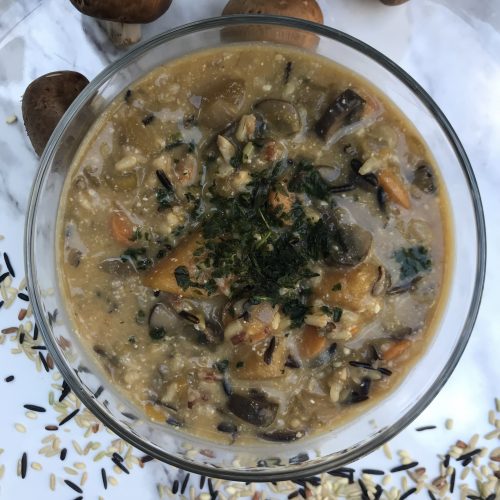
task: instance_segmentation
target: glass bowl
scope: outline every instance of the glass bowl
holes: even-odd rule
[[[234,480],[259,481],[280,480],[313,475],[351,462],[375,449],[399,432],[421,413],[441,389],[455,367],[468,341],[478,312],[484,281],[486,254],[485,228],[480,197],[474,175],[464,150],[447,119],[425,91],[404,71],[380,53],[358,40],[334,29],[297,19],[268,16],[234,16],[206,20],[184,26],[153,38],[129,52],[98,75],[75,100],[55,130],[41,158],[41,164],[32,189],[25,233],[26,270],[35,318],[48,349],[65,379],[76,395],[105,425],[137,448],[158,459],[195,473]],[[434,336],[422,358],[413,366],[402,383],[379,403],[330,433],[293,443],[259,443],[251,446],[221,445],[146,421],[140,412],[109,384],[107,378],[73,332],[66,313],[58,281],[56,256],[57,216],[61,193],[68,170],[77,148],[92,124],[117,95],[156,66],[194,51],[233,43],[238,32],[246,39],[271,39],[276,43],[287,44],[307,41],[308,49],[332,60],[363,76],[389,97],[417,127],[439,166],[450,197],[451,217],[454,235],[453,272],[447,301]]]

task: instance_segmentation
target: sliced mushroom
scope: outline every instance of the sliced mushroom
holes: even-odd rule
[[[238,79],[230,80],[224,79],[200,92],[202,97],[200,108],[199,123],[203,126],[218,129],[222,129],[230,125],[241,113],[245,102],[246,92],[244,80]]]
[[[60,71],[46,74],[36,79],[27,87],[22,100],[22,114],[28,136],[37,155],[41,155],[53,131],[68,108],[89,82],[86,77],[77,72],[69,71]]]
[[[437,189],[434,172],[430,166],[426,164],[421,164],[416,170],[414,175],[414,179],[412,184],[418,188],[421,191],[425,193],[434,193]]]
[[[229,397],[228,404],[228,409],[235,415],[241,419],[253,425],[261,427],[267,427],[275,420],[279,406],[276,402],[269,400],[265,394],[259,391],[252,391],[250,395],[246,395],[234,393]]]
[[[301,128],[301,121],[300,116],[295,106],[291,103],[287,101],[278,99],[266,99],[255,105],[255,111],[260,114],[266,126],[266,130],[272,135],[280,137],[290,136],[299,132]]]
[[[259,437],[266,440],[276,442],[290,442],[295,441],[299,439],[305,435],[305,431],[301,430],[293,430],[281,429],[279,430],[262,433],[259,434]]]
[[[135,271],[133,264],[128,260],[124,261],[120,258],[109,258],[104,260],[100,263],[99,268],[106,273],[122,277],[132,275]]]
[[[172,0],[70,0],[74,7],[84,14],[101,20],[101,24],[116,45],[127,45],[139,41],[141,37],[141,29],[140,24],[153,22],[166,12],[170,6]]]
[[[330,224],[328,238],[329,246],[326,261],[327,265],[337,265],[354,266],[364,261],[368,255],[370,251],[373,239],[372,234],[357,224],[344,224],[334,225]]]
[[[162,329],[166,332],[170,332],[174,329],[180,325],[179,317],[173,309],[166,305],[162,303],[157,303],[152,308],[149,316],[148,323],[150,331],[153,330]]]
[[[346,89],[330,104],[316,125],[315,130],[318,136],[327,141],[342,127],[350,124],[358,120],[363,110],[365,101],[361,96],[351,89]]]

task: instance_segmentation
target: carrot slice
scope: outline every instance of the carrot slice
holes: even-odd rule
[[[308,359],[314,358],[318,355],[325,349],[326,345],[326,338],[319,334],[318,328],[308,325],[307,324],[302,334],[301,341],[299,345],[299,350],[302,357]]]
[[[131,240],[133,236],[133,224],[129,219],[122,211],[116,211],[112,213],[110,219],[111,230],[114,240],[121,244],[129,246],[131,244]]]
[[[386,167],[378,173],[378,178],[380,186],[383,188],[390,200],[402,206],[407,209],[409,209],[411,205],[409,194],[400,177],[396,173]]]
[[[397,342],[396,342],[384,352],[382,356],[384,360],[391,360],[396,358],[403,354],[411,345],[411,341],[407,340],[402,340]]]

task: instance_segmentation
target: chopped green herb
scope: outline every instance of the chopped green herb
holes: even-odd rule
[[[236,367],[237,369],[242,368],[244,367],[244,363],[243,361],[239,361],[236,363]]]
[[[149,268],[153,263],[152,259],[147,256],[147,249],[144,247],[130,247],[124,251],[120,258],[123,262],[131,262],[137,270],[145,270]]]
[[[136,337],[134,336],[129,336],[128,341],[128,342],[132,344],[136,344],[137,340],[136,342]]]
[[[342,284],[340,282],[336,283],[332,288],[332,291],[340,291],[342,288]]]
[[[185,290],[191,285],[191,282],[189,273],[188,269],[184,266],[180,266],[175,269],[174,274],[176,281],[178,286]]]
[[[159,340],[163,339],[166,335],[166,331],[164,327],[154,327],[150,328],[149,333],[150,337],[154,340]]]
[[[339,322],[341,319],[343,313],[343,309],[339,307],[334,307],[333,310],[333,318],[334,322]]]
[[[400,280],[405,281],[413,278],[417,275],[425,271],[429,271],[432,266],[432,261],[428,254],[428,250],[422,246],[413,246],[415,247],[402,248],[394,252],[393,256],[400,265]]]
[[[229,365],[229,361],[226,359],[222,360],[221,360],[214,363],[214,367],[221,373],[224,373],[227,369]]]
[[[312,198],[323,200],[327,198],[330,193],[330,187],[327,183],[321,176],[318,170],[314,168],[311,164],[304,162],[300,162],[292,178],[288,184],[288,189],[292,192],[305,193]]]

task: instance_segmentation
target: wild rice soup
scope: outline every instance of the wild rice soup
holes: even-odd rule
[[[446,197],[437,168],[416,130],[383,95],[361,78],[318,56],[270,45],[248,44],[196,53],[160,67],[122,93],[90,131],[71,167],[60,211],[59,262],[68,311],[83,342],[88,345],[115,384],[154,421],[184,428],[188,432],[228,442],[255,440],[289,441],[330,429],[388,393],[421,354],[431,334],[444,293],[450,249]]]

